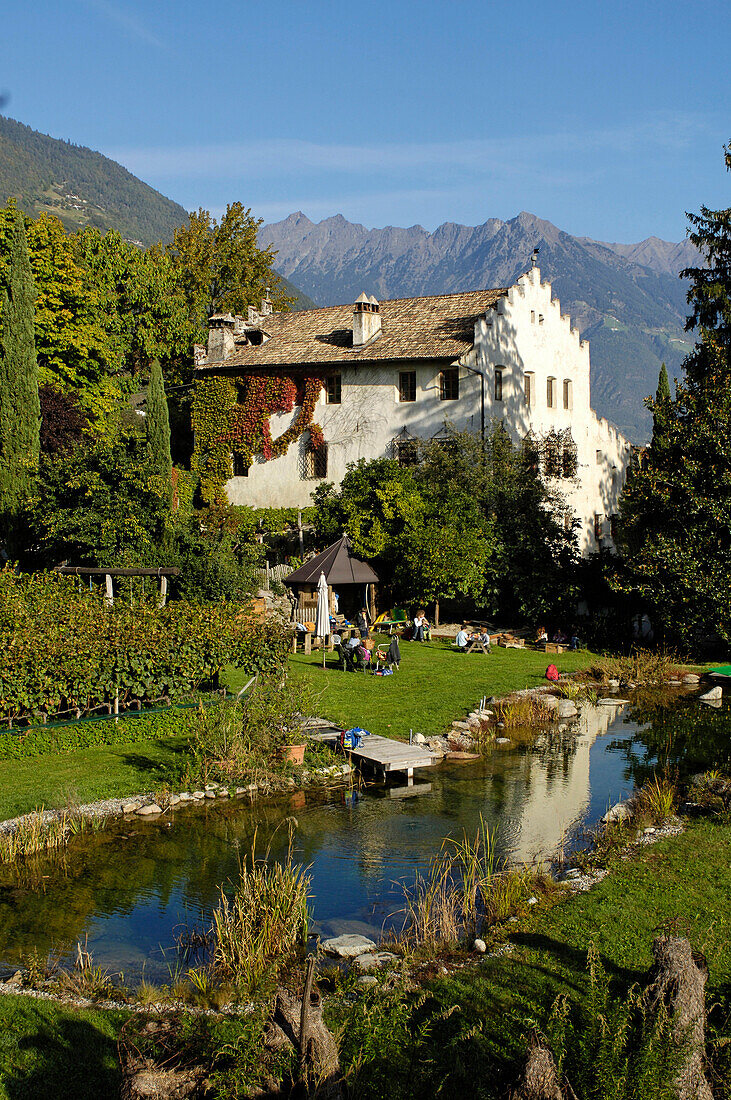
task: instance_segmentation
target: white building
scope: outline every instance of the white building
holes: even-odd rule
[[[579,519],[579,543],[583,554],[612,544],[612,524],[630,457],[630,444],[615,427],[591,409],[589,352],[535,265],[511,287],[438,296],[377,302],[364,294],[353,304],[292,313],[250,312],[248,321],[228,315],[212,318],[208,349],[196,349],[197,377],[272,374],[301,378],[316,374],[324,380],[312,420],[322,428],[325,448],[315,452],[307,430],[278,458],[255,457],[247,467],[232,454],[232,476],[225,489],[231,502],[259,507],[309,506],[311,492],[320,479],[339,484],[350,462],[390,455],[407,464],[414,451],[413,439],[433,439],[448,422],[457,429],[478,433],[500,419],[516,443],[531,433],[540,447],[544,476],[563,492],[572,514]],[[271,434],[274,441],[299,417],[298,407],[291,412],[271,415]]]

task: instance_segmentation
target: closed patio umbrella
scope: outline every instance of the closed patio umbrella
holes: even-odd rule
[[[318,595],[317,600],[315,631],[316,636],[323,638],[323,669],[325,666],[325,639],[330,633],[330,614],[327,582],[325,578],[324,572],[321,571],[317,586]]]

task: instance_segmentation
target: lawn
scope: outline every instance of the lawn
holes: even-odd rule
[[[171,737],[127,744],[102,745],[67,753],[55,753],[25,760],[0,760],[0,821],[40,808],[60,808],[69,803],[83,804],[101,799],[129,795],[153,790],[162,785],[164,769],[178,761],[188,745],[185,737]]]
[[[373,733],[407,740],[410,730],[428,735],[446,732],[453,720],[461,718],[476,706],[483,695],[504,695],[512,691],[545,683],[544,675],[548,664],[555,663],[560,671],[570,672],[586,668],[597,659],[595,654],[585,651],[555,655],[529,650],[493,648],[489,655],[460,653],[445,643],[401,642],[402,663],[394,676],[381,677],[360,673],[342,672],[336,667],[334,655],[328,655],[328,668],[322,670],[322,653],[306,656],[300,653],[291,656],[290,665],[294,673],[307,679],[315,694],[314,712],[346,727],[359,724]]]
[[[0,997],[0,1100],[41,1100],[47,1098],[73,1098],[77,1100],[102,1100],[120,1095],[121,1079],[116,1047],[117,1035],[126,1015],[120,1012],[76,1010],[45,1001],[19,996]]]

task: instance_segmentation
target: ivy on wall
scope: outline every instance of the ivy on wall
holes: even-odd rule
[[[231,453],[236,450],[249,465],[255,454],[260,454],[265,461],[285,455],[289,448],[305,431],[309,430],[313,446],[318,449],[324,445],[322,428],[313,422],[314,410],[323,384],[321,377],[307,376],[299,384],[289,375],[244,374],[234,378],[209,376],[196,384],[192,407],[192,424],[195,434],[193,468],[200,478],[202,498],[209,504],[223,501],[225,484],[231,476]],[[276,440],[271,437],[270,415],[291,412],[298,405],[299,410],[292,424]]]

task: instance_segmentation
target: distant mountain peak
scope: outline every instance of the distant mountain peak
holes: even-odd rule
[[[447,221],[431,232],[418,225],[369,229],[338,214],[314,224],[304,217],[293,224],[292,218],[260,228],[260,243],[275,244],[278,268],[321,305],[353,302],[365,287],[379,299],[433,295],[511,284],[529,268],[533,247],[540,247],[539,264],[544,278],[549,279],[565,313],[591,343],[593,403],[598,412],[616,423],[633,441],[645,442],[652,423],[642,399],[655,391],[661,360],[678,375],[687,339],[684,333],[685,291],[676,273],[689,265],[688,241],[673,245],[652,237],[637,245],[615,245],[572,236],[549,221],[524,210],[508,221],[495,218],[473,227]]]

